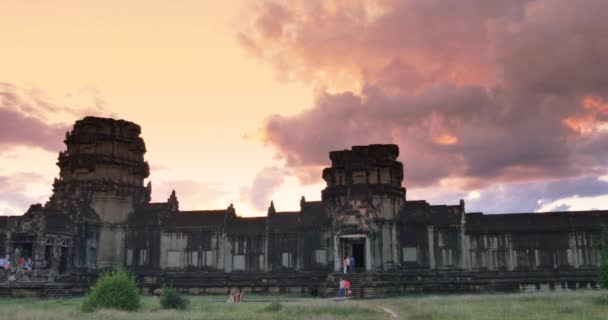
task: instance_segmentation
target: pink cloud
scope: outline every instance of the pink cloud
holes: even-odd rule
[[[508,1],[469,0],[457,1],[404,1],[365,1],[293,2],[260,6],[259,11],[252,13],[251,21],[269,20],[268,16],[282,12],[271,32],[254,23],[239,36],[248,49],[271,62],[280,74],[287,74],[306,81],[317,77],[323,81],[336,82],[345,74],[363,84],[362,89],[318,94],[314,107],[294,116],[273,115],[263,124],[264,138],[286,162],[288,168],[299,171],[328,164],[328,150],[349,148],[352,144],[399,143],[408,186],[431,186],[446,178],[457,179],[465,189],[482,187],[497,181],[515,181],[580,176],[606,170],[607,149],[600,144],[608,137],[602,130],[574,131],[565,119],[585,119],[587,128],[599,127],[608,120],[601,110],[585,107],[585,99],[591,96],[601,101],[608,101],[608,75],[600,66],[608,57],[608,21],[601,16],[608,8],[606,1],[581,1],[574,4],[566,0]]]

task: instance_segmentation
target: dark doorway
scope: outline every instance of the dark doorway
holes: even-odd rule
[[[365,243],[353,243],[352,246],[352,255],[355,259],[355,269],[358,270],[364,270],[365,268]]]
[[[62,274],[66,272],[67,272],[68,266],[68,248],[64,247],[61,248],[61,253],[59,269],[59,273]]]

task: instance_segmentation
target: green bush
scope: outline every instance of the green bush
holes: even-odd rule
[[[124,271],[116,271],[102,274],[95,285],[91,289],[90,293],[85,299],[81,307],[82,312],[91,312],[97,309],[102,308],[116,309],[130,311],[137,310],[141,304],[139,292],[134,276]]]
[[[277,312],[281,310],[282,309],[282,305],[280,302],[274,301],[264,308],[264,311],[269,312]]]
[[[160,299],[160,304],[163,309],[176,309],[183,310],[187,308],[188,300],[183,297],[176,292],[173,288],[163,288]]]

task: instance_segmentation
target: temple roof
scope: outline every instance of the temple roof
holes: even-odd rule
[[[466,233],[492,233],[509,232],[513,233],[562,231],[573,230],[599,230],[601,226],[608,223],[608,210],[591,210],[589,211],[570,211],[560,212],[526,213],[491,214],[475,213],[469,213],[465,215],[466,229]]]
[[[218,210],[204,210],[182,211],[177,212],[168,216],[163,225],[172,226],[214,226],[223,225],[225,220],[226,214],[227,209],[220,209]]]

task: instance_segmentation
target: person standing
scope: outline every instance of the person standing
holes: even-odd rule
[[[345,295],[345,281],[341,278],[340,277],[339,286],[339,297],[344,297]]]
[[[350,268],[351,273],[354,273],[355,271],[355,260],[354,256],[350,256],[350,262],[349,260]]]
[[[351,286],[350,281],[348,280],[344,280],[345,296],[347,297],[352,295]]]
[[[348,273],[349,266],[350,264],[350,260],[348,256],[343,260],[343,273],[346,274]]]

